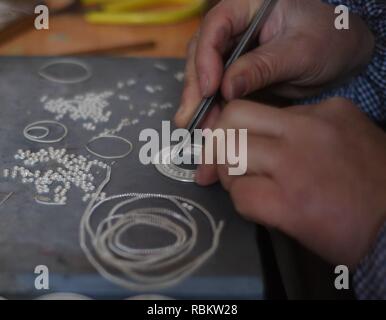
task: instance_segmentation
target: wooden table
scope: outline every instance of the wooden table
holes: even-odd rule
[[[65,55],[74,54],[85,52],[93,52],[101,50],[114,48],[119,50],[104,52],[105,55],[124,56],[184,57],[189,40],[197,29],[201,18],[193,19],[189,21],[178,24],[167,26],[122,26],[94,25],[87,23],[81,15],[61,15],[51,18],[49,30],[39,30],[32,29],[1,45],[0,46],[0,55],[16,55],[39,56]],[[134,47],[139,44],[148,44],[144,47]],[[150,42],[154,44],[149,46]]]

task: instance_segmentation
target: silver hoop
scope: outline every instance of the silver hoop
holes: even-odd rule
[[[58,83],[65,84],[73,84],[83,82],[87,80],[91,77],[92,73],[90,67],[84,63],[83,62],[69,59],[59,59],[61,60],[56,60],[48,63],[42,66],[39,71],[39,75],[47,80]],[[85,74],[76,78],[70,79],[64,79],[50,75],[44,70],[55,65],[61,65],[59,64],[75,65],[81,67],[84,71],[85,69]]]
[[[23,131],[23,134],[25,138],[31,141],[41,143],[45,143],[47,144],[52,143],[56,143],[61,141],[67,136],[68,132],[68,131],[67,127],[59,122],[52,120],[41,120],[43,121],[38,121],[30,124],[25,127]],[[50,140],[41,140],[48,136],[50,131],[47,127],[43,127],[44,124],[50,124],[60,126],[63,130],[63,134],[59,138]],[[44,128],[48,131],[48,133],[41,137],[35,136],[30,134],[29,132],[33,130],[41,130]]]
[[[132,152],[133,148],[133,144],[128,140],[122,137],[113,135],[100,135],[102,136],[95,137],[88,141],[86,145],[86,150],[90,153],[100,158],[109,160],[126,158],[125,157],[127,156]],[[125,153],[121,155],[113,156],[109,156],[100,154],[92,150],[89,146],[91,143],[103,138],[120,140],[126,143],[129,147],[128,151]]]

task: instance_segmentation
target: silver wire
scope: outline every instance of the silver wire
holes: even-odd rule
[[[218,247],[221,233],[224,225],[223,221],[217,224],[207,210],[192,200],[180,197],[157,194],[150,194],[130,193],[112,196],[96,203],[97,196],[110,181],[111,169],[108,168],[105,179],[99,187],[92,200],[87,207],[81,220],[80,229],[80,245],[89,261],[104,278],[126,288],[137,291],[156,290],[176,284],[193,273],[214,254]],[[138,223],[147,222],[154,227],[160,221],[162,225],[161,229],[171,230],[176,236],[176,241],[172,244],[162,248],[144,249],[129,249],[119,241],[124,231]],[[196,256],[187,262],[186,258],[194,249],[197,241],[198,229],[195,217],[200,213],[208,220],[212,233],[212,239],[210,247],[200,255]],[[123,207],[141,200],[148,200],[150,199],[159,199],[169,201],[177,208],[179,212],[170,209],[150,208],[135,209],[122,213]],[[94,214],[99,207],[114,200],[122,200],[109,211],[105,217],[95,228],[95,223],[91,223]],[[191,214],[181,203],[187,203],[194,207],[195,215]],[[175,221],[185,226],[188,231],[182,232]],[[161,215],[159,217],[154,216],[154,209]]]

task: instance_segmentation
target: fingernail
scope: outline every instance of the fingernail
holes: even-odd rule
[[[245,95],[247,90],[247,84],[245,78],[242,76],[238,76],[234,78],[231,83],[232,84],[231,89],[231,97],[229,98],[234,99],[239,98]]]
[[[201,74],[199,77],[200,85],[201,94],[205,97],[207,97],[209,89],[209,79],[205,74]]]
[[[180,116],[184,114],[186,108],[185,107],[182,103],[177,111],[176,115]]]
[[[177,115],[181,115],[185,113],[186,109],[186,105],[188,101],[187,98],[186,92],[185,91],[181,98],[180,103],[179,109],[177,111]]]
[[[174,124],[178,127],[183,127],[184,125],[184,117],[185,109],[182,105],[177,111],[174,117]]]

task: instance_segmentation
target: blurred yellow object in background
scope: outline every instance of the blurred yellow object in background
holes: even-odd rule
[[[183,21],[200,14],[205,9],[207,2],[204,0],[82,0],[82,3],[87,6],[91,6],[96,5],[99,9],[95,11],[90,11],[85,14],[86,20],[91,23],[108,24],[126,24],[135,25],[158,24],[170,24]]]

